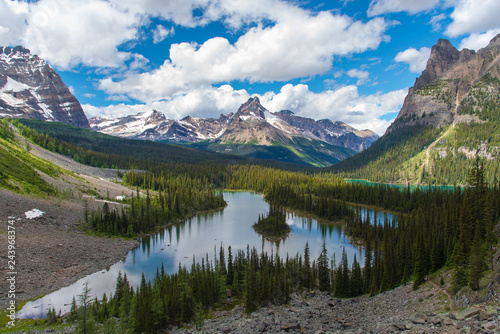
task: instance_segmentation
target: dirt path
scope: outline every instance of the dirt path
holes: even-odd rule
[[[447,136],[450,131],[455,128],[455,123],[452,123],[450,127],[445,131],[433,142],[426,148],[426,158],[424,162],[423,167],[426,171],[430,171],[431,170],[430,166],[431,152],[435,145],[442,139],[446,136]]]
[[[440,287],[434,282],[431,280],[428,281],[437,289],[446,295],[448,299],[451,311],[454,311],[455,309],[455,301],[451,294],[447,291],[444,289]]]

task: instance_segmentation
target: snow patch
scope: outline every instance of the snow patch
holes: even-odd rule
[[[25,90],[29,90],[31,87],[27,85],[17,81],[8,76],[7,77],[7,83],[3,86],[2,91],[20,92]]]
[[[35,209],[25,212],[25,215],[27,219],[32,219],[40,217],[44,216],[42,215],[45,213],[38,209]]]

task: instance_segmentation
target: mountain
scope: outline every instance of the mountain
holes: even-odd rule
[[[498,182],[497,175],[500,165],[500,75],[500,33],[484,48],[476,52],[468,49],[458,50],[447,40],[441,39],[433,47],[425,69],[408,93],[397,117],[381,138],[366,151],[333,167],[332,170],[345,173],[347,177],[367,179],[384,182],[427,184],[466,184],[469,167],[473,158],[477,155],[482,158],[489,183]]]
[[[35,119],[59,122],[85,128],[91,128],[80,104],[52,67],[36,55],[31,54],[30,51],[20,46],[13,47],[0,47],[0,117],[31,118]]]
[[[235,112],[227,115],[223,114],[218,118],[198,118],[189,116],[177,121],[169,120],[161,113],[155,110],[115,119],[99,118],[90,119],[91,127],[100,132],[122,137],[167,142],[175,142],[182,145],[224,153],[236,154],[261,159],[270,159],[321,166],[328,166],[355,154],[360,150],[365,149],[378,139],[377,135],[369,130],[359,131],[343,123],[326,120],[317,120],[296,116],[290,111],[270,112],[262,106],[257,97],[252,97]]]

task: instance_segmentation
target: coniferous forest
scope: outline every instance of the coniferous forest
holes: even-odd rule
[[[342,223],[346,234],[354,241],[364,247],[365,257],[362,264],[356,258],[349,264],[345,251],[340,259],[333,259],[324,244],[319,258],[311,258],[308,244],[304,245],[304,253],[284,258],[250,249],[233,251],[230,247],[219,249],[219,257],[194,259],[190,268],[180,267],[177,273],[169,275],[161,267],[152,281],[143,279],[139,287],[131,287],[125,275],[118,276],[115,293],[102,299],[75,304],[73,318],[121,328],[136,333],[157,333],[169,326],[191,322],[200,323],[211,308],[222,305],[228,296],[244,303],[247,313],[269,303],[286,303],[293,292],[315,289],[329,292],[337,297],[346,298],[366,294],[373,295],[412,281],[415,290],[425,281],[427,276],[443,268],[453,270],[453,291],[458,291],[466,286],[477,291],[481,279],[492,266],[492,255],[498,244],[494,231],[500,216],[500,184],[486,181],[487,170],[477,157],[469,168],[466,187],[417,189],[346,182],[331,172],[305,170],[295,171],[254,164],[234,164],[205,160],[201,163],[169,163],[158,160],[140,164],[141,170],[131,170],[123,174],[123,182],[136,190],[126,201],[127,206],[111,209],[106,202],[101,209],[85,212],[83,219],[87,228],[96,233],[111,236],[135,237],[153,232],[167,224],[180,222],[188,216],[201,212],[220,209],[225,206],[222,189],[245,190],[261,193],[273,208],[270,216],[278,222],[283,219],[286,210],[294,210],[317,218],[326,223]],[[361,206],[372,206],[393,212],[397,219],[373,224],[369,217],[361,218]],[[47,147],[75,155],[69,144],[61,140],[60,145],[52,138],[21,126],[28,136],[46,140]],[[109,154],[101,157],[117,167],[132,168],[139,161]],[[90,150],[80,150],[81,158],[101,156]]]
[[[425,281],[426,276],[444,267],[453,268],[453,290],[457,291],[466,285],[475,290],[479,289],[479,281],[489,267],[492,251],[497,242],[492,232],[500,215],[500,187],[485,183],[482,163],[477,158],[469,176],[469,186],[463,189],[457,188],[453,191],[435,188],[424,191],[382,186],[377,187],[350,183],[323,175],[309,175],[255,166],[231,166],[221,175],[206,167],[196,171],[183,168],[183,183],[189,174],[193,185],[207,184],[216,187],[254,190],[262,192],[273,208],[271,217],[283,217],[284,212],[273,207],[278,205],[310,214],[326,221],[340,221],[344,223],[346,233],[365,247],[365,257],[363,265],[355,259],[349,264],[345,250],[338,263],[328,254],[325,245],[318,259],[310,259],[309,245],[305,245],[303,255],[284,258],[250,249],[233,253],[231,249],[219,249],[219,258],[194,259],[191,268],[180,268],[178,273],[168,276],[161,268],[152,282],[143,281],[138,289],[129,286],[125,277],[119,277],[115,296],[91,304],[95,320],[104,323],[114,316],[120,318],[120,324],[138,333],[155,333],[166,326],[201,320],[209,309],[222,303],[228,295],[242,300],[248,313],[267,303],[286,303],[292,292],[314,289],[331,292],[335,297],[346,298],[366,294],[374,295],[413,280],[414,290]],[[159,225],[136,226],[133,221],[153,222],[180,216],[174,198],[182,195],[173,188],[162,188],[169,168],[155,173],[130,172],[124,175],[124,180],[134,186],[158,191],[155,197],[138,195],[132,200],[130,208],[116,215],[115,220],[128,222],[128,229],[136,233],[148,231]],[[397,212],[397,219],[379,224],[370,223],[370,216],[362,220],[360,212],[353,203],[360,205],[373,205]],[[186,197],[186,204],[193,197],[215,207],[221,206],[222,196],[209,192],[202,195],[195,193]],[[92,218],[107,216],[104,208],[91,214]],[[106,233],[115,233],[108,228]],[[106,226],[103,219],[100,226]]]

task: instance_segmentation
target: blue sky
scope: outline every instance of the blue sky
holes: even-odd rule
[[[397,114],[407,92],[424,68],[432,46],[441,38],[449,39],[456,48],[478,49],[485,46],[500,30],[500,0],[376,0],[368,1],[344,0],[339,1],[293,0],[56,0],[22,1],[0,0],[0,45],[23,45],[49,62],[58,72],[81,103],[88,117],[97,116],[116,117],[156,109],[172,119],[179,119],[189,115],[203,117],[218,117],[222,113],[233,112],[251,96],[258,96],[265,107],[271,111],[289,109],[301,116],[343,121],[359,129],[370,128],[381,135]]]

